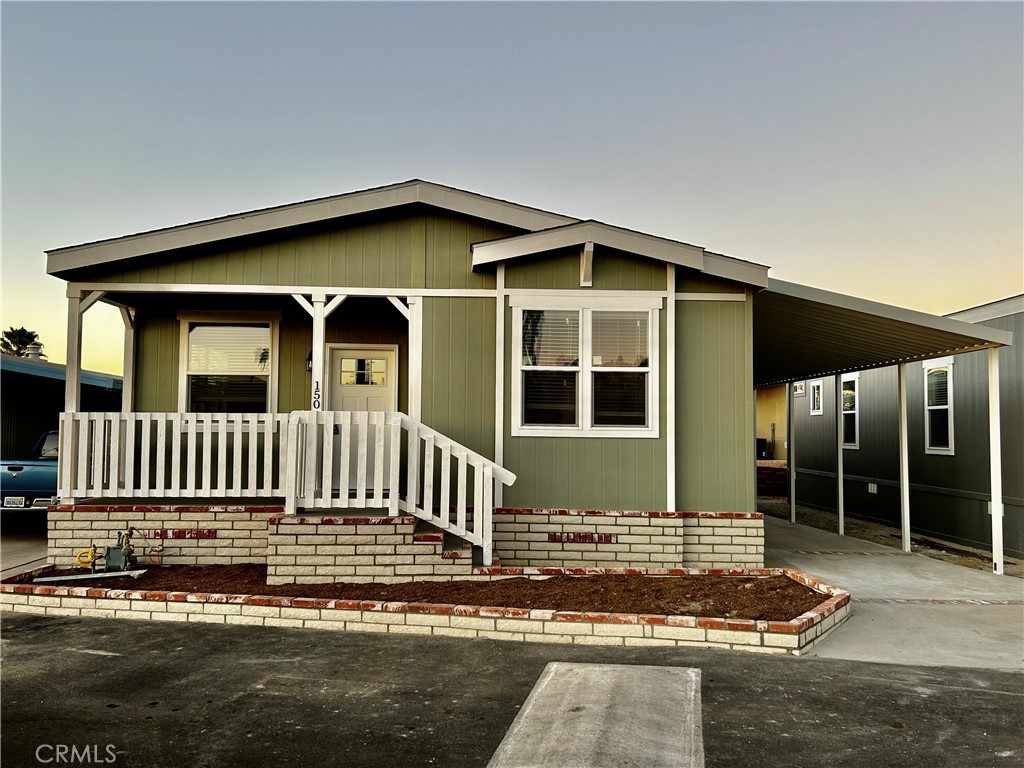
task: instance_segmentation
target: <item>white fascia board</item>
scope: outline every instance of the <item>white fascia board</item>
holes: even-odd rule
[[[468,192],[420,181],[412,181],[380,188],[259,210],[111,239],[47,250],[47,274],[57,274],[67,270],[250,235],[420,202],[437,207],[525,229],[541,229],[577,221],[571,218]]]
[[[608,247],[699,270],[704,268],[704,250],[700,247],[615,227],[598,222],[586,221],[518,236],[472,244],[473,267],[565,247],[582,246],[588,241]]]
[[[769,281],[768,275],[769,267],[755,263],[732,258],[718,254],[705,252],[703,272],[709,275],[754,286],[758,288],[767,288]]]
[[[804,300],[833,306],[898,322],[921,326],[933,330],[964,336],[986,344],[1011,345],[1013,334],[1009,332],[894,306],[798,284],[773,279],[769,279],[767,289],[771,292]]]
[[[971,323],[978,323],[1018,314],[1024,313],[1024,294],[977,306],[946,315],[944,317]]]

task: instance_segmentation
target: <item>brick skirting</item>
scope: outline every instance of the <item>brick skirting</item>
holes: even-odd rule
[[[594,567],[759,568],[764,564],[764,523],[762,513],[664,512],[499,508],[494,511],[494,548],[503,565],[543,567],[558,566]]]
[[[191,565],[247,563],[265,563],[268,538],[268,519],[283,512],[282,506],[232,505],[193,505],[91,504],[53,506],[48,509],[48,561],[60,568],[74,567],[76,554],[94,544],[99,548],[115,545],[118,532],[134,527],[142,531],[152,546],[164,545],[164,561],[169,564]],[[141,564],[147,563],[144,540],[138,536],[134,540]],[[168,531],[166,539],[149,535],[153,531]]]
[[[502,578],[493,572],[473,568],[473,551],[411,516],[387,517],[374,510],[350,510],[351,517],[284,516],[282,506],[88,504],[51,507],[49,514],[48,560],[60,568],[75,566],[75,555],[93,543],[100,547],[113,545],[119,532],[134,526],[146,535],[135,539],[141,565],[148,564],[144,553],[150,546],[163,545],[165,565],[267,563],[269,584],[377,581],[381,582]],[[521,569],[550,568],[670,568],[755,569],[763,565],[764,538],[763,515],[754,513],[666,512],[499,508],[494,511],[494,555],[499,565]]]
[[[11,583],[11,578],[0,584],[0,610],[48,615],[202,622],[331,630],[483,638],[516,641],[615,646],[663,646],[724,648],[753,652],[800,655],[840,625],[849,615],[850,594],[791,569],[773,569],[739,572],[735,575],[785,575],[822,593],[823,601],[818,607],[788,622],[624,613],[574,612],[524,608],[218,594],[92,588]],[[47,566],[32,573],[38,575],[53,568]]]

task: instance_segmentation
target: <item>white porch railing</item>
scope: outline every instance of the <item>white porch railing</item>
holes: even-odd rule
[[[305,411],[283,414],[63,413],[60,422],[59,496],[66,502],[87,498],[251,498],[284,497],[287,515],[303,509],[381,508],[393,516],[409,513],[482,548],[484,564],[490,565],[492,552],[492,518],[495,483],[513,484],[515,475],[490,460],[400,412],[330,412]]]
[[[387,508],[392,517],[405,511],[482,548],[484,565],[490,565],[492,553],[492,517],[495,482],[512,485],[516,476],[494,462],[400,412],[305,412],[293,412],[289,418],[286,490],[286,513],[294,514],[296,509]]]
[[[79,498],[141,498],[271,497],[284,495],[287,414],[78,413],[62,413],[60,422],[59,495],[64,501]]]

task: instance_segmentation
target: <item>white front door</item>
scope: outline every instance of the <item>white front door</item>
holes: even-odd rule
[[[398,354],[396,346],[354,345],[328,345],[327,370],[328,393],[327,408],[333,411],[398,411]],[[375,462],[373,447],[375,443],[375,426],[369,428],[366,472],[368,489],[373,485]],[[349,487],[344,492],[355,488],[358,469],[358,445],[354,442],[347,449],[349,456]],[[340,438],[334,441],[334,456],[335,468],[340,464],[342,447]],[[390,456],[390,429],[384,429],[384,450],[385,462]],[[334,491],[341,493],[339,473],[334,473]],[[386,491],[390,473],[385,465],[383,475]],[[336,436],[340,432],[336,426]]]

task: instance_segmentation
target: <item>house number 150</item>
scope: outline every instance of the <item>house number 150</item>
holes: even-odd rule
[[[314,382],[314,388],[312,398],[312,406],[313,410],[321,410],[321,393],[319,381]]]

